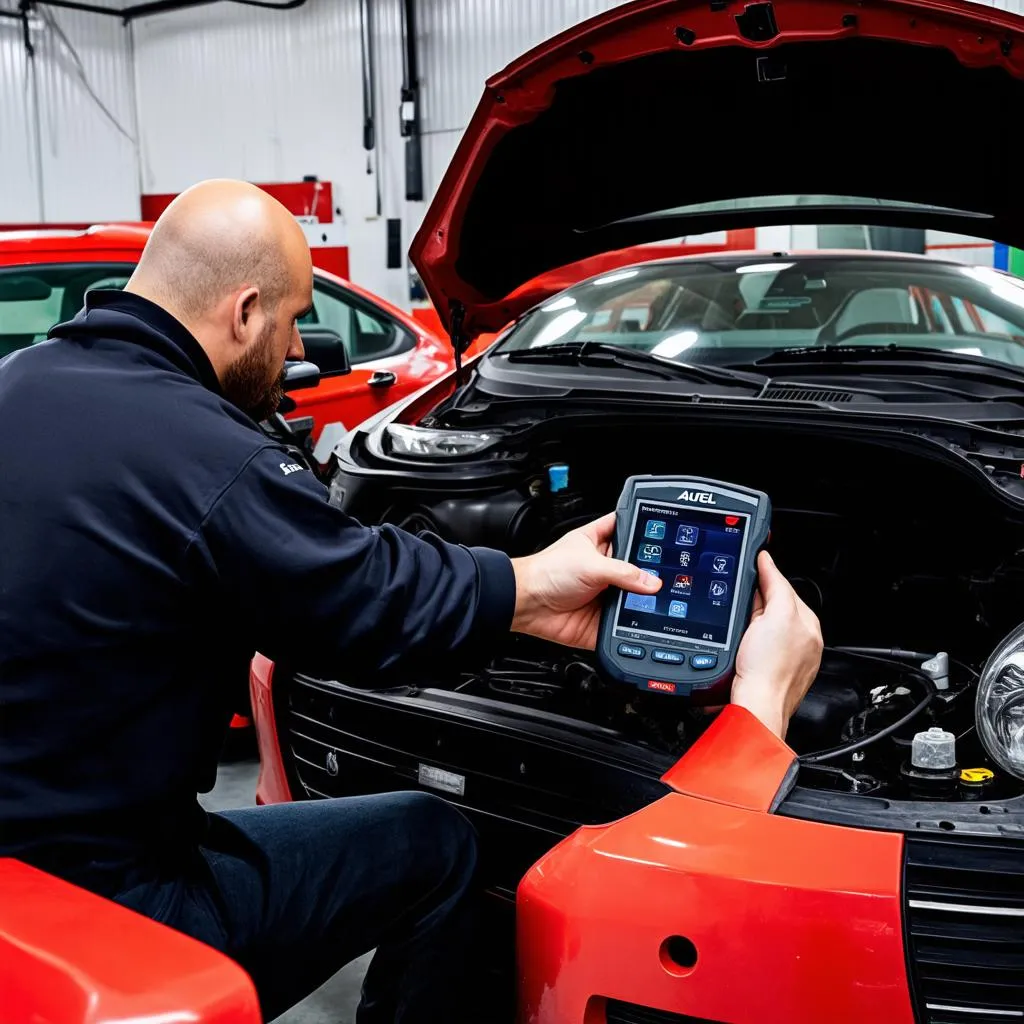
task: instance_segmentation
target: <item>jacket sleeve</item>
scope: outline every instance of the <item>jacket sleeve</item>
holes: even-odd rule
[[[189,556],[196,561],[213,600],[221,603],[240,633],[252,639],[255,650],[305,671],[339,674],[357,686],[388,685],[382,673],[405,668],[460,667],[489,658],[496,642],[510,630],[515,601],[515,581],[510,559],[501,551],[452,545],[431,534],[416,536],[390,526],[366,527],[329,503],[325,486],[281,449],[265,448],[252,457],[209,510],[193,540]]]

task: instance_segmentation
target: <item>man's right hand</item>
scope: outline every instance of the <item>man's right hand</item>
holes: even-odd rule
[[[736,672],[732,687],[732,702],[747,709],[775,734],[784,740],[790,717],[799,705],[817,674],[820,664],[823,643],[819,621],[780,572],[769,554],[763,550],[758,558],[759,588],[755,596],[753,614],[737,653]]]

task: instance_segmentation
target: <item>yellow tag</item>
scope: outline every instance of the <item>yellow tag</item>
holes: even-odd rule
[[[984,768],[972,768],[961,770],[960,779],[965,782],[982,782],[987,781],[993,778],[994,774],[991,770]]]

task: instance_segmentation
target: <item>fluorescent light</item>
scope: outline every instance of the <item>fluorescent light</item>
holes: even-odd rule
[[[635,268],[616,272],[594,280],[592,283],[595,286],[601,286],[632,278],[639,274],[639,269]]]
[[[696,344],[700,337],[698,332],[693,330],[687,330],[669,336],[658,343],[651,350],[651,355],[672,358]]]
[[[541,312],[553,312],[570,308],[576,304],[576,298],[567,295],[557,298],[541,308]]]
[[[789,269],[795,265],[789,261],[788,263],[765,263],[745,265],[734,269],[737,274],[755,273],[763,273],[780,272]]]
[[[587,314],[579,310],[568,310],[555,318],[541,329],[531,344],[531,348],[540,347],[557,341],[586,319]]]

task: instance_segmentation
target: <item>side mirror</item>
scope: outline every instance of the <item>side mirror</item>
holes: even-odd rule
[[[319,325],[300,326],[300,335],[305,351],[306,359],[318,366],[321,372],[339,375],[351,373],[351,366],[345,342],[337,332]]]
[[[294,360],[286,362],[285,368],[284,389],[286,393],[298,390],[316,387],[320,381],[320,368],[314,362]]]

